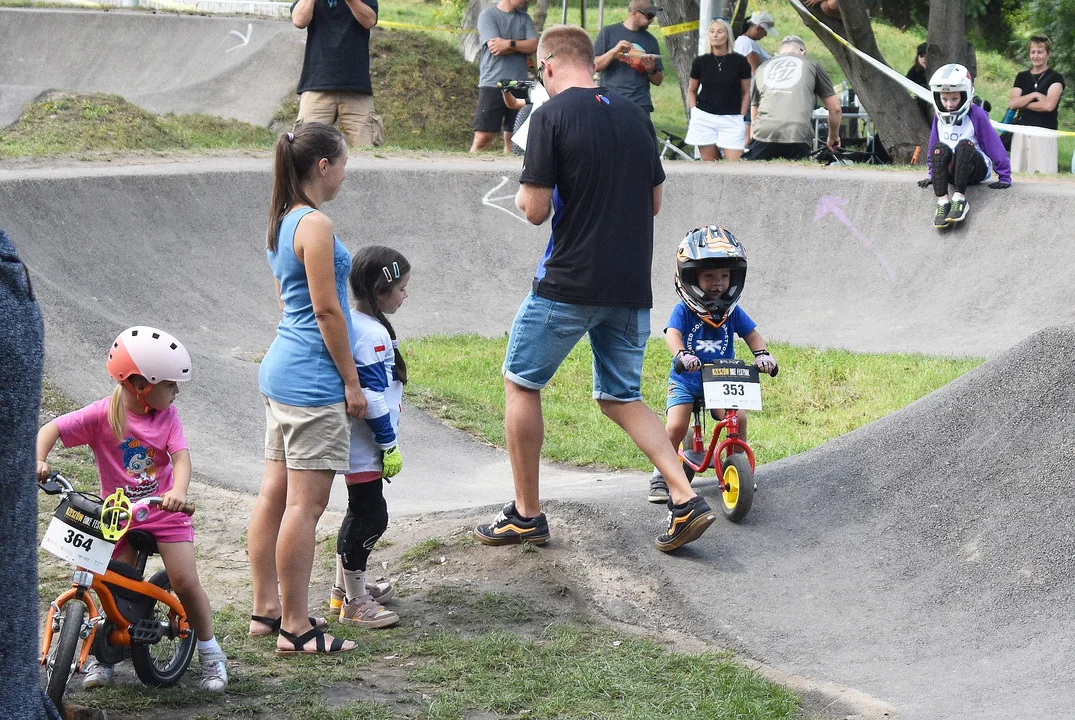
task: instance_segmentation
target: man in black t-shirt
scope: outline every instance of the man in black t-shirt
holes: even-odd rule
[[[516,204],[532,224],[541,224],[552,214],[552,239],[537,271],[531,291],[515,317],[503,368],[505,379],[505,426],[516,496],[491,523],[475,528],[477,539],[491,546],[525,541],[540,545],[549,539],[548,523],[539,506],[539,463],[544,431],[540,392],[582,336],[588,334],[594,357],[593,395],[604,414],[620,425],[669,480],[669,529],[656,540],[658,549],[670,551],[699,537],[715,518],[706,501],[695,495],[656,415],[641,400],[642,359],[650,331],[653,218],[660,209],[664,176],[657,154],[654,131],[646,113],[631,101],[595,85],[593,44],[583,29],[557,25],[543,32],[538,48],[539,76],[551,98],[532,114]]]
[[[372,93],[369,46],[371,28],[377,23],[378,0],[297,0],[291,7],[292,22],[296,27],[308,29],[303,67],[298,86],[300,97],[298,120],[302,122],[320,122],[336,125],[345,136],[350,148],[384,144],[382,118],[375,113]]]

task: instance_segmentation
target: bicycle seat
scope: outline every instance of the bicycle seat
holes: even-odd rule
[[[127,541],[136,552],[148,556],[153,555],[158,553],[157,541],[153,535],[143,530],[131,530],[125,536]]]

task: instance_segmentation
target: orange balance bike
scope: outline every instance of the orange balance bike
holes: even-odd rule
[[[132,521],[145,521],[151,507],[160,505],[160,497],[145,498],[132,504],[121,488],[105,499],[92,494],[76,491],[68,480],[56,472],[38,485],[44,493],[62,496],[41,544],[51,554],[75,565],[70,587],[52,602],[44,624],[41,663],[45,670],[46,693],[61,712],[64,692],[71,676],[82,672],[91,651],[100,663],[115,664],[129,656],[139,680],[152,687],[169,687],[178,683],[190,664],[197,642],[184,608],[171,589],[167,573],[163,568],[144,581],[146,561],[158,551],[153,535],[130,527]],[[135,565],[111,559],[116,543],[124,536],[137,555]],[[181,510],[190,516],[195,508],[189,503]]]
[[[706,364],[701,368],[704,399],[695,400],[692,410],[692,435],[685,440],[679,452],[688,481],[711,468],[716,469],[721,493],[721,507],[726,518],[736,524],[745,518],[751,507],[757,486],[754,480],[755,456],[749,445],[739,434],[739,419],[736,410],[761,410],[759,368],[736,359],[728,359]],[[705,444],[706,408],[715,422],[708,447]],[[675,363],[677,372],[685,372],[685,368],[677,356]],[[721,420],[717,413],[717,409],[727,411]],[[771,376],[778,374],[775,368]]]

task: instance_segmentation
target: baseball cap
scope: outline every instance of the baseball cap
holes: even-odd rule
[[[652,16],[663,9],[652,4],[652,0],[630,0],[628,7],[628,12],[641,12],[644,14]]]
[[[751,16],[749,20],[750,24],[762,26],[766,30],[767,34],[775,34],[775,26],[773,17],[767,11],[756,11]]]

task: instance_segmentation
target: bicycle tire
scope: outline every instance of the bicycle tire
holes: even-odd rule
[[[138,678],[147,686],[160,688],[173,686],[178,683],[190,665],[195,648],[195,636],[192,629],[185,638],[178,637],[175,620],[170,617],[172,608],[158,601],[154,603],[145,617],[150,618],[156,617],[163,623],[167,621],[170,629],[157,644],[131,644],[131,660]],[[148,582],[172,594],[170,582],[165,569],[157,571]],[[154,651],[163,648],[170,648],[163,658],[163,663],[154,657]]]
[[[518,133],[523,124],[529,116],[533,109],[533,105],[528,103],[525,107],[518,111],[516,117],[513,127],[513,134]],[[517,145],[512,141],[512,154],[521,156],[526,153]]]
[[[754,490],[754,474],[749,461],[745,453],[736,453],[727,457],[721,465],[721,479],[726,488],[721,491],[721,506],[727,519],[736,523],[740,522],[744,519],[751,508]]]
[[[81,602],[73,601],[65,604],[58,634],[59,639],[54,646],[47,663],[46,674],[46,693],[58,711],[63,712],[63,697],[72,672],[86,611],[86,607]]]

